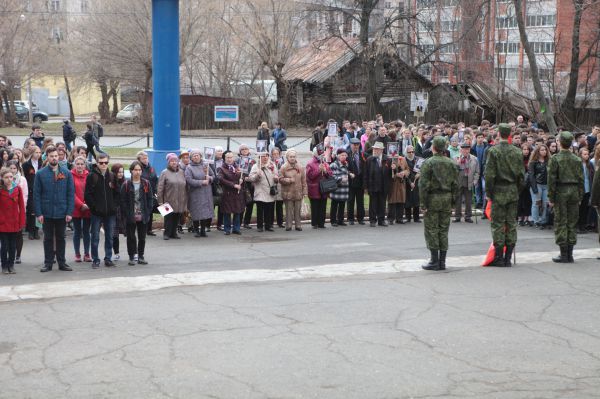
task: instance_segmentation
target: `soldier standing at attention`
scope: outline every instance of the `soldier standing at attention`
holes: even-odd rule
[[[573,141],[573,134],[564,131],[560,133],[559,139],[561,151],[549,160],[548,167],[548,205],[554,208],[555,243],[560,247],[560,255],[551,259],[558,263],[573,263],[573,248],[577,241],[576,228],[578,217],[579,204],[582,198],[584,189],[584,180],[581,160],[569,150]]]
[[[433,156],[424,162],[420,171],[419,195],[424,214],[424,232],[426,244],[431,253],[431,260],[421,267],[426,270],[445,270],[446,255],[448,248],[448,234],[452,209],[458,193],[458,170],[453,161],[443,155],[446,148],[446,140],[440,136],[433,138],[432,148]]]
[[[520,149],[508,143],[508,139],[511,133],[511,126],[507,124],[499,124],[500,142],[489,149],[484,173],[487,199],[492,201],[491,210],[491,226],[495,257],[489,266],[511,267],[511,258],[517,239],[517,209],[519,194],[524,186],[524,171],[522,154]]]

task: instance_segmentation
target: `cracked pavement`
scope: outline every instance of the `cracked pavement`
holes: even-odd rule
[[[1,303],[0,374],[0,398],[233,398],[587,398],[600,397],[600,260],[584,259],[571,266],[548,263],[521,264],[509,269],[487,268],[454,269],[443,273],[408,272],[374,275],[270,282],[177,287],[160,290]],[[113,273],[121,276],[151,274],[166,268],[170,273],[205,270],[321,265],[334,260],[338,263],[387,259],[395,252],[400,260],[421,257],[422,234],[417,236],[412,228],[390,227],[383,236],[380,229],[345,230],[305,236],[307,243],[277,231],[271,244],[256,232],[246,234],[246,242],[212,238],[197,245],[198,256],[176,264],[161,261],[187,246],[165,246],[161,240],[150,269],[120,267],[95,273],[83,268],[72,273],[53,273],[50,281],[84,280]],[[472,226],[480,237],[474,246],[459,233],[470,228],[453,225],[455,255],[483,252],[489,244],[489,225]],[[519,251],[548,251],[549,258],[555,252],[550,233],[521,229]],[[24,264],[15,279],[1,278],[3,285],[49,280],[34,269],[38,266]],[[580,248],[596,248],[597,235],[580,236]],[[213,263],[227,252],[233,261],[225,264]],[[352,241],[369,243],[352,248],[342,245]],[[314,249],[318,241],[326,253],[317,255]],[[37,253],[33,247],[25,258]],[[240,253],[247,258],[234,259]]]

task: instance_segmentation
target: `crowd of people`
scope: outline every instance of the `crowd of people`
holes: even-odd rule
[[[310,214],[310,226],[315,229],[325,229],[328,213],[331,227],[338,228],[354,224],[384,227],[395,224],[420,223],[425,206],[423,196],[432,197],[420,188],[423,165],[436,154],[446,158],[440,170],[451,164],[454,172],[446,175],[448,191],[452,185],[453,222],[473,223],[474,208],[484,208],[489,197],[486,193],[486,165],[495,146],[504,141],[519,151],[524,183],[517,193],[518,210],[515,222],[541,229],[549,228],[555,221],[549,197],[549,162],[559,151],[560,139],[520,116],[499,134],[499,127],[485,120],[478,126],[467,126],[463,123],[451,124],[442,119],[434,125],[411,125],[399,121],[384,122],[380,114],[374,120],[352,121],[318,121],[310,139],[311,158],[303,165],[296,150],[285,145],[287,134],[279,123],[271,133],[266,122],[258,129],[257,140],[267,143],[258,154],[242,144],[236,153],[217,146],[210,160],[201,150],[192,149],[167,155],[167,168],[159,173],[150,165],[148,155],[141,150],[129,167],[128,179],[122,164],[110,164],[110,157],[98,147],[104,128],[96,121],[91,121],[84,136],[86,146],[74,146],[75,133],[66,121],[63,131],[64,142],[53,143],[36,124],[21,148],[0,135],[0,206],[3,210],[0,226],[0,242],[3,273],[15,273],[15,264],[21,263],[24,230],[29,240],[39,240],[42,229],[45,255],[42,272],[50,271],[57,262],[59,270],[70,271],[66,254],[66,228],[73,229],[73,262],[89,262],[93,268],[114,266],[121,257],[119,239],[125,235],[128,265],[146,264],[145,249],[147,236],[154,236],[153,217],[165,203],[172,209],[164,218],[162,239],[167,240],[179,239],[186,229],[200,239],[215,229],[225,235],[242,235],[242,229],[250,229],[254,214],[257,233],[270,232],[277,228],[301,231],[303,218]],[[577,207],[579,234],[597,229],[596,205],[600,204],[600,193],[594,193],[594,172],[600,161],[600,146],[596,146],[600,129],[597,125],[590,134],[577,133],[567,149],[579,157],[583,179],[583,195]],[[100,235],[104,231],[104,252],[102,260],[99,251]],[[435,206],[428,205],[433,215]]]

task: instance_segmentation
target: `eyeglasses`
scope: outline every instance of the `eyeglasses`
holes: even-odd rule
[[[109,162],[107,161],[101,161],[96,163],[100,164],[98,165],[108,165]]]
[[[414,153],[414,151],[407,151],[407,153]]]

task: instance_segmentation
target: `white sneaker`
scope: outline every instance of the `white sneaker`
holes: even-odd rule
[[[120,256],[119,254],[115,254],[113,257],[114,260],[120,260]]]
[[[138,260],[138,256],[136,253],[134,256],[134,261],[137,261]]]

